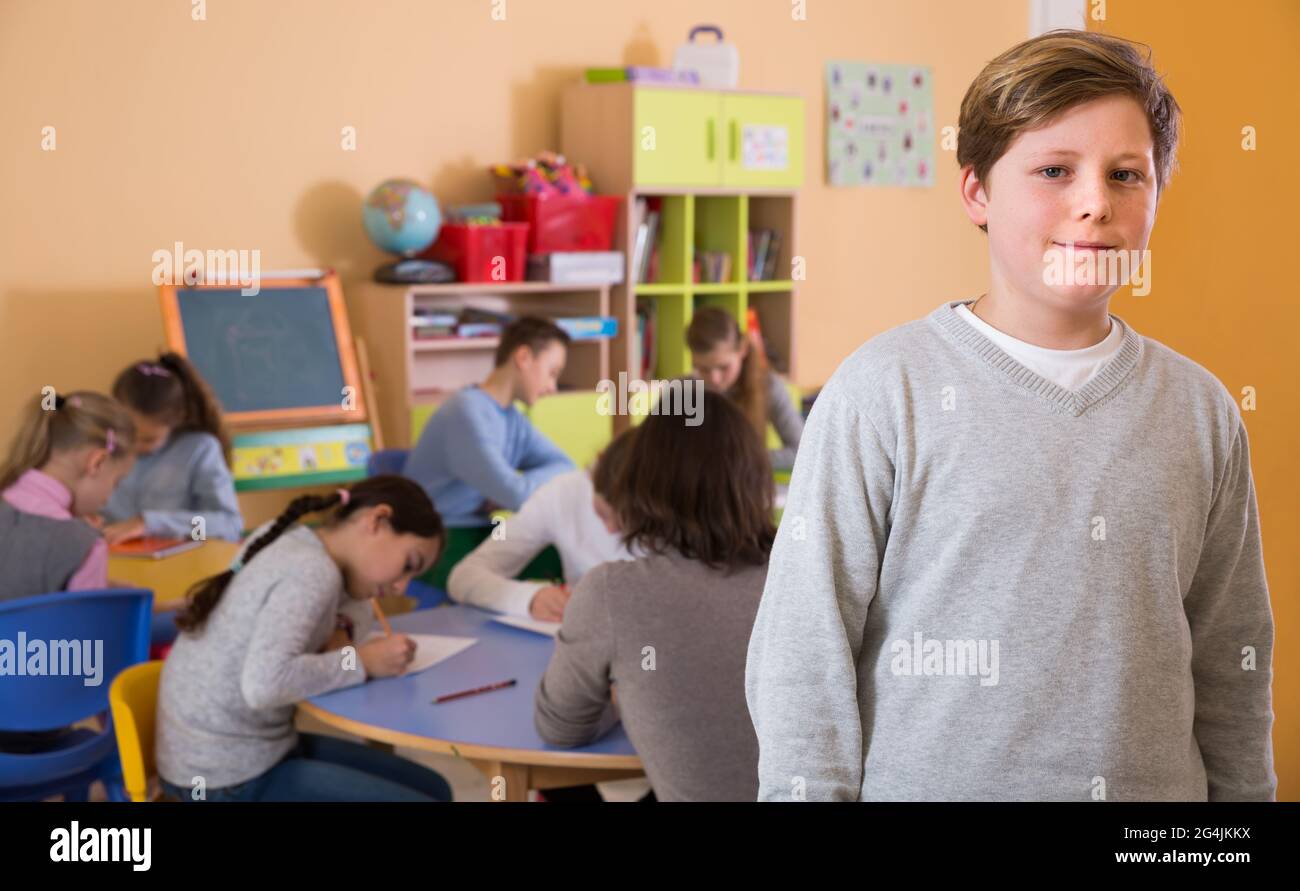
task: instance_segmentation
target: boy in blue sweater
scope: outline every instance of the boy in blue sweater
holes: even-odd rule
[[[433,582],[443,588],[450,568],[489,532],[491,511],[498,509],[518,510],[533,491],[553,477],[575,468],[571,459],[540,432],[514,405],[517,400],[530,407],[540,398],[555,392],[566,361],[568,334],[547,319],[523,316],[504,329],[495,356],[495,367],[483,383],[466,387],[447,399],[430,418],[405,463],[403,474],[419,483],[429,495],[453,535],[435,572]]]
[[[927,316],[871,339],[841,364],[815,403],[801,444],[747,657],[747,696],[760,747],[760,800],[1269,800],[1276,792],[1270,732],[1273,628],[1245,425],[1232,395],[1210,372],[1110,315],[1110,256],[1145,251],[1160,196],[1173,168],[1181,114],[1176,102],[1136,45],[1097,33],[1055,31],[1020,44],[990,62],[969,89],[961,107],[958,155],[964,210],[988,236],[991,283],[979,300],[944,302]]]

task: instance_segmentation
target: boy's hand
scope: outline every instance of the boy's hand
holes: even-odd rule
[[[369,677],[391,677],[401,674],[413,659],[416,649],[416,643],[408,636],[401,634],[374,638],[358,647],[358,653]]]
[[[108,525],[103,528],[103,535],[109,545],[143,537],[145,533],[145,525],[143,517],[136,517],[131,519]]]
[[[529,612],[534,619],[557,622],[562,621],[565,607],[571,596],[570,588],[566,585],[551,585],[538,590],[530,603]]]

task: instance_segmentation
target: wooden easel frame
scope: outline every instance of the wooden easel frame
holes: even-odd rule
[[[224,411],[223,415],[231,430],[279,428],[323,424],[365,423],[369,419],[366,392],[359,369],[354,341],[338,276],[333,270],[327,270],[319,278],[305,277],[275,278],[273,273],[262,277],[260,287],[263,292],[298,288],[324,288],[326,292],[345,386],[350,387],[355,395],[355,408],[345,409],[342,404],[342,393],[338,404],[254,411]],[[170,349],[188,357],[179,304],[178,291],[205,290],[226,290],[239,287],[238,283],[222,283],[188,285],[162,284],[158,289],[166,341]]]

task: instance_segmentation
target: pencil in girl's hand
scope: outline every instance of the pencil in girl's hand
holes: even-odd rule
[[[380,606],[377,598],[372,598],[370,602],[371,604],[373,613],[384,629],[387,636],[392,636],[393,632],[389,623]]]

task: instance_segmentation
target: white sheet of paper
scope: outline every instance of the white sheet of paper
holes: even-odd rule
[[[538,620],[531,617],[524,617],[509,615],[495,615],[492,620],[497,622],[554,638],[561,626],[561,622],[555,622]]]
[[[408,635],[417,645],[415,656],[405,671],[405,675],[423,671],[461,652],[478,641],[474,638],[414,633]],[[383,635],[382,631],[367,635],[363,642]]]

